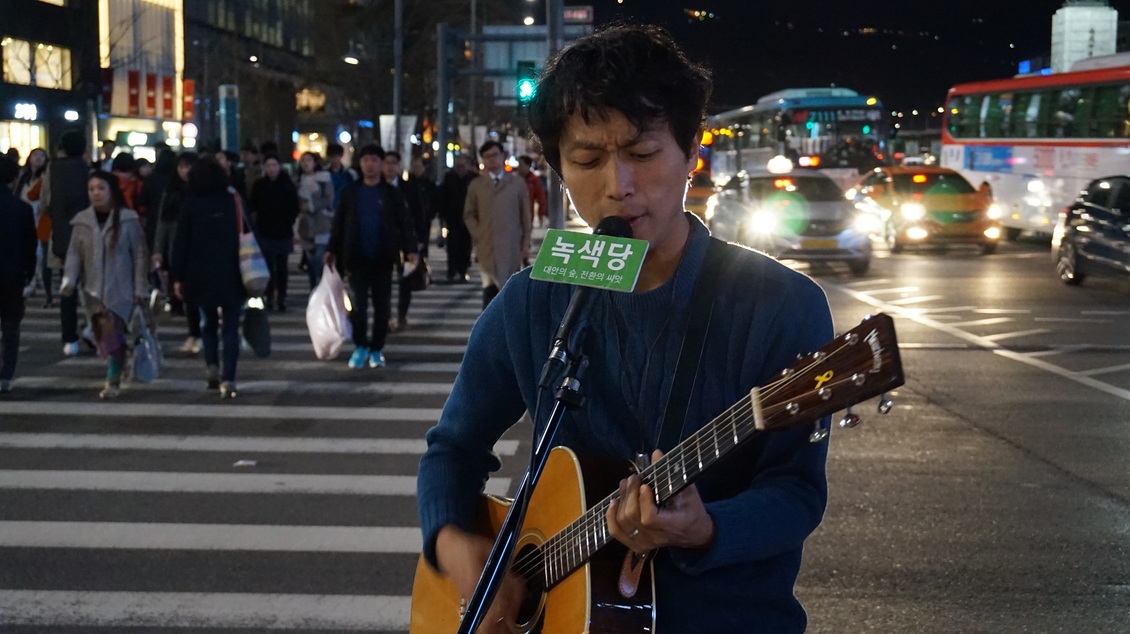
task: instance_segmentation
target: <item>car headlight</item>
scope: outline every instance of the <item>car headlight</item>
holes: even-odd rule
[[[1003,216],[1003,209],[1000,205],[996,203],[989,204],[986,214],[987,218],[994,220],[1000,220]]]
[[[923,219],[926,215],[926,210],[925,206],[919,203],[906,203],[901,206],[901,213],[904,219],[907,220],[914,221]]]
[[[853,223],[854,228],[858,233],[867,234],[876,234],[880,232],[882,228],[882,224],[879,218],[873,214],[865,213],[860,213],[855,216]]]
[[[772,234],[776,232],[778,227],[778,220],[776,214],[765,210],[757,210],[750,214],[749,221],[749,227],[751,232],[759,234]]]

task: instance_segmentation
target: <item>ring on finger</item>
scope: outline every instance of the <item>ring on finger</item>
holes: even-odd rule
[[[629,538],[634,538],[638,536],[640,532],[640,530],[639,529],[635,529],[629,534]]]

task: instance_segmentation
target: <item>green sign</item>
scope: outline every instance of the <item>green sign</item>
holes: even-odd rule
[[[623,292],[631,292],[637,282],[648,246],[648,241],[560,230],[549,229],[532,267],[531,278],[537,280],[587,286]]]

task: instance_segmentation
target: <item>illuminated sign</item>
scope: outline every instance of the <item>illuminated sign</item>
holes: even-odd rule
[[[29,121],[35,121],[38,117],[38,110],[36,105],[31,103],[16,103],[14,106],[14,118]]]
[[[593,6],[567,6],[563,8],[563,21],[568,24],[593,24]]]

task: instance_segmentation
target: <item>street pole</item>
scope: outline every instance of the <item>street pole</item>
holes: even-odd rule
[[[403,57],[403,0],[395,0],[394,35],[394,72],[393,95],[394,136],[393,146],[398,155],[401,151],[401,124]]]
[[[470,138],[466,141],[473,147],[475,147],[475,125],[476,91],[477,79],[473,76],[468,76],[468,83],[469,91],[467,115],[470,131]],[[470,27],[469,32],[472,37],[477,33],[477,12],[478,0],[471,0]],[[470,44],[472,68],[477,68],[478,64],[478,44],[477,40],[472,39]]]
[[[565,225],[563,191],[562,185],[559,175],[551,168],[547,176],[547,222],[551,228],[563,229]],[[563,18],[563,0],[546,0],[547,48],[548,52],[547,59],[551,58],[562,48],[563,36],[562,28]]]
[[[437,132],[435,139],[437,149],[434,150],[433,163],[435,167],[435,174],[434,179],[437,184],[442,180],[446,166],[449,118],[448,110],[449,92],[448,44],[448,28],[446,23],[442,22],[437,25],[437,100],[436,104]]]

